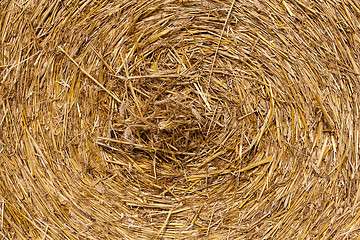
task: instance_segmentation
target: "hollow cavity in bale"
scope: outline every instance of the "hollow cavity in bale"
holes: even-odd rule
[[[222,166],[230,163],[236,166],[239,160],[234,150],[244,143],[249,149],[255,146],[251,136],[262,125],[270,111],[270,92],[267,84],[254,88],[254,81],[259,75],[252,66],[244,68],[244,62],[252,63],[242,57],[245,52],[233,34],[233,40],[219,38],[223,33],[218,19],[209,17],[207,11],[189,9],[187,16],[182,16],[184,20],[173,17],[173,12],[162,6],[161,16],[155,11],[136,25],[137,32],[130,43],[125,43],[122,47],[127,56],[120,56],[122,62],[117,75],[121,90],[113,89],[120,95],[125,94],[119,112],[113,114],[109,143],[112,147],[123,150],[128,154],[136,153],[147,159],[156,159],[158,163],[164,162],[183,168],[189,166],[201,168],[210,164]],[[218,45],[216,57],[213,50]],[[205,17],[212,24],[207,24]],[[214,159],[207,157],[215,155]]]

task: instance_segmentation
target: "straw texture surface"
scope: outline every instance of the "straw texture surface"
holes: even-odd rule
[[[359,127],[359,83],[360,2],[348,0],[107,0],[98,1],[89,0],[1,0],[0,5],[0,239],[307,239],[354,239],[360,236]]]

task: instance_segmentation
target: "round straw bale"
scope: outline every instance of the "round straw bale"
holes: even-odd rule
[[[16,1],[0,1],[0,233],[3,239],[316,239],[339,239],[359,237],[360,198],[359,179],[359,57],[360,3],[350,0],[313,1],[309,0],[117,0],[91,1],[61,0],[51,1],[42,0]]]

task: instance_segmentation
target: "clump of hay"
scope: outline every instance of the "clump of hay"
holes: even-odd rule
[[[7,0],[0,3],[0,161],[0,194],[1,234],[3,239],[290,239],[338,239],[359,237],[359,55],[359,29],[360,5],[355,1],[262,0],[248,1],[175,0],[161,1],[13,1]]]

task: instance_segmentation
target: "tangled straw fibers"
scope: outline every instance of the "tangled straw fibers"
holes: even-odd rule
[[[0,2],[0,231],[2,239],[344,239],[360,237],[359,138],[359,57],[360,5],[358,1],[342,0],[313,1],[309,0],[192,0],[109,0],[5,1]]]

